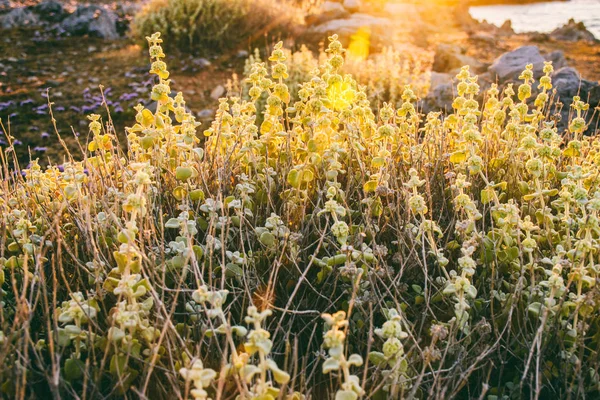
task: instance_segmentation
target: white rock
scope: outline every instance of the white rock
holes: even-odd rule
[[[344,8],[349,11],[353,13],[357,12],[360,10],[361,6],[361,1],[359,0],[344,0],[343,5]]]
[[[214,88],[211,92],[210,97],[215,100],[217,100],[222,97],[225,93],[225,87],[222,85],[218,85],[218,86]]]

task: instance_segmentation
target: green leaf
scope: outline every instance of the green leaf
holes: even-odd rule
[[[180,227],[180,223],[178,219],[176,218],[171,218],[166,222],[165,227],[168,228],[178,228]]]
[[[127,355],[118,355],[116,354],[111,357],[110,366],[109,370],[112,375],[117,378],[122,377],[128,370],[127,359]]]
[[[387,362],[386,358],[384,354],[380,352],[379,352],[374,351],[369,353],[368,358],[370,362],[376,366],[381,367],[385,367],[385,366]]]
[[[226,265],[226,275],[230,276],[234,276],[241,277],[243,274],[243,269],[239,266],[237,264],[229,263],[227,264]]]
[[[196,190],[192,190],[189,194],[192,201],[200,201],[204,200],[205,196],[204,192],[200,189],[194,189]]]
[[[193,168],[189,167],[177,167],[175,173],[176,179],[181,181],[185,181],[190,178],[193,174],[194,172]]]
[[[452,154],[449,159],[450,162],[455,164],[460,163],[465,161],[467,157],[467,155],[465,151],[459,151],[452,153]]]
[[[371,181],[367,181],[363,186],[363,189],[365,193],[374,192],[377,188],[378,184],[377,181],[373,180],[369,180]]]
[[[482,204],[487,204],[494,200],[494,196],[495,192],[494,189],[490,188],[486,188],[481,191],[481,200]]]
[[[528,311],[536,316],[539,316],[541,310],[542,304],[538,302],[533,302],[535,303],[530,304],[528,308]]]
[[[292,187],[297,188],[300,186],[300,175],[298,170],[293,169],[289,171],[287,177],[287,181]]]
[[[371,162],[371,167],[375,169],[377,169],[383,167],[385,164],[385,159],[382,157],[374,157]]]
[[[260,235],[259,240],[262,244],[266,246],[271,247],[275,245],[275,238],[273,234],[269,232],[264,232]]]
[[[339,361],[334,358],[328,358],[323,364],[323,365],[322,369],[324,374],[326,374],[332,371],[336,371],[340,369],[340,365]]]
[[[353,391],[345,390],[340,390],[336,393],[335,400],[354,400],[358,399],[358,395]]]
[[[67,380],[72,381],[80,379],[83,375],[83,371],[85,367],[84,363],[80,360],[71,358],[66,360],[64,367],[65,376]]]

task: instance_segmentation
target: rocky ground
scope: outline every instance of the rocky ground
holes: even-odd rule
[[[89,5],[48,0],[35,4],[0,1],[0,116],[5,129],[15,137],[15,149],[21,155],[61,161],[48,108],[48,92],[60,134],[70,146],[77,148],[78,135],[87,135],[86,114],[108,108],[118,131],[133,120],[132,105],[147,101],[152,83],[149,79],[147,58],[143,47],[127,36],[128,25],[139,4],[135,2],[101,3]],[[338,33],[347,44],[358,34],[368,35],[370,51],[376,52],[387,46],[415,45],[428,54],[433,54],[430,94],[421,102],[424,111],[449,109],[453,91],[452,78],[464,63],[479,74],[483,88],[494,82],[505,84],[515,80],[526,63],[533,63],[538,75],[545,60],[554,61],[558,95],[567,99],[578,92],[595,106],[600,102],[600,68],[600,44],[582,25],[572,22],[550,34],[531,33],[515,34],[508,23],[500,27],[474,21],[464,7],[453,4],[442,6],[425,2],[399,1],[378,2],[379,7],[367,6],[360,0],[326,1],[306,15],[306,23],[295,43],[307,43],[316,49],[328,34]],[[201,120],[210,121],[218,97],[233,73],[241,73],[247,52],[229,54],[170,54],[168,60],[173,80],[173,88],[184,92],[190,108],[197,111]],[[105,102],[99,87],[102,83]],[[564,118],[569,107],[563,107]],[[7,142],[0,137],[0,146]]]

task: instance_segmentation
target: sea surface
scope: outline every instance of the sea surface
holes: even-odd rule
[[[535,31],[545,33],[563,25],[571,18],[577,21],[583,21],[586,27],[600,40],[600,0],[572,0],[568,1],[541,2],[516,5],[501,5],[475,6],[470,8],[471,15],[478,20],[486,20],[491,23],[500,26],[507,20],[511,19],[513,28],[518,33]]]

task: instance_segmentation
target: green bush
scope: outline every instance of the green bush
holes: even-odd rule
[[[243,45],[245,49],[249,44],[269,34],[276,35],[282,32],[292,32],[301,17],[300,12],[285,1],[281,2],[273,0],[152,0],[135,16],[132,26],[133,35],[141,40],[157,31],[161,31],[168,40],[168,45],[187,51],[220,52]]]
[[[550,62],[539,82],[534,82],[532,64],[525,67],[518,90],[493,86],[485,93],[485,104],[478,104],[479,84],[466,66],[460,71],[451,115],[418,113],[414,91],[404,88],[399,108],[385,103],[375,115],[365,91],[350,75],[342,75],[343,49],[336,36],[330,38],[328,57],[299,87],[296,101],[291,101],[285,52],[278,43],[266,63],[254,63],[247,76],[249,101],[237,97],[221,98],[213,125],[198,136],[198,126],[181,93],[172,96],[160,36],[150,36],[151,73],[158,78],[151,95],[156,107],[137,106],[135,122],[127,130],[127,150],[120,149],[111,123],[103,124],[100,115],[89,116],[89,141],[84,155],[65,154],[65,164],[42,169],[35,160],[22,174],[11,172],[11,148],[0,153],[0,390],[5,398],[172,398],[260,400],[423,398],[448,399],[597,398],[600,392],[600,326],[598,278],[600,259],[600,137],[587,124],[588,104],[575,97],[567,132],[559,133],[556,126]],[[259,123],[256,101],[266,94],[265,107]]]

